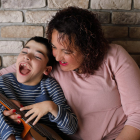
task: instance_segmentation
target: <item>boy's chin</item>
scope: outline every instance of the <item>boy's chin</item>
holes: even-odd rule
[[[17,81],[20,83],[24,83],[26,81],[22,79],[17,77]]]
[[[27,79],[26,79],[20,75],[20,77],[17,73],[16,78],[19,83],[23,83],[27,82]]]

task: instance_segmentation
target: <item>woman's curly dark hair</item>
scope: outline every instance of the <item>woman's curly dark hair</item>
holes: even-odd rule
[[[104,37],[101,26],[98,20],[96,15],[92,12],[85,9],[80,8],[76,7],[68,7],[57,12],[56,14],[49,23],[48,26],[47,34],[47,38],[51,41],[52,35],[53,30],[55,29],[61,34],[63,34],[61,39],[64,39],[65,36],[67,36],[69,40],[70,44],[74,42],[74,46],[76,50],[80,50],[84,57],[83,61],[80,67],[80,70],[82,70],[82,73],[87,75],[94,74],[95,70],[98,70],[99,67],[103,61],[105,55],[109,47],[107,40]],[[70,46],[69,44],[69,49],[71,49]]]

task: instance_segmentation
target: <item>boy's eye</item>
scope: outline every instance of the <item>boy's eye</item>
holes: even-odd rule
[[[22,52],[23,54],[27,54],[27,52],[23,51]]]
[[[41,58],[37,56],[34,56],[38,59],[41,60]]]

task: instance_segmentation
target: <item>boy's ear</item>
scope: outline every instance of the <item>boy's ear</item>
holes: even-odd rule
[[[45,71],[44,72],[43,71],[44,75],[49,75],[50,71],[51,73],[52,67],[53,66],[47,66]]]

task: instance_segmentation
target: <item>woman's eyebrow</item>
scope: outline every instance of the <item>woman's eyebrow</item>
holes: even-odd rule
[[[55,47],[56,46],[51,43],[51,45]]]

